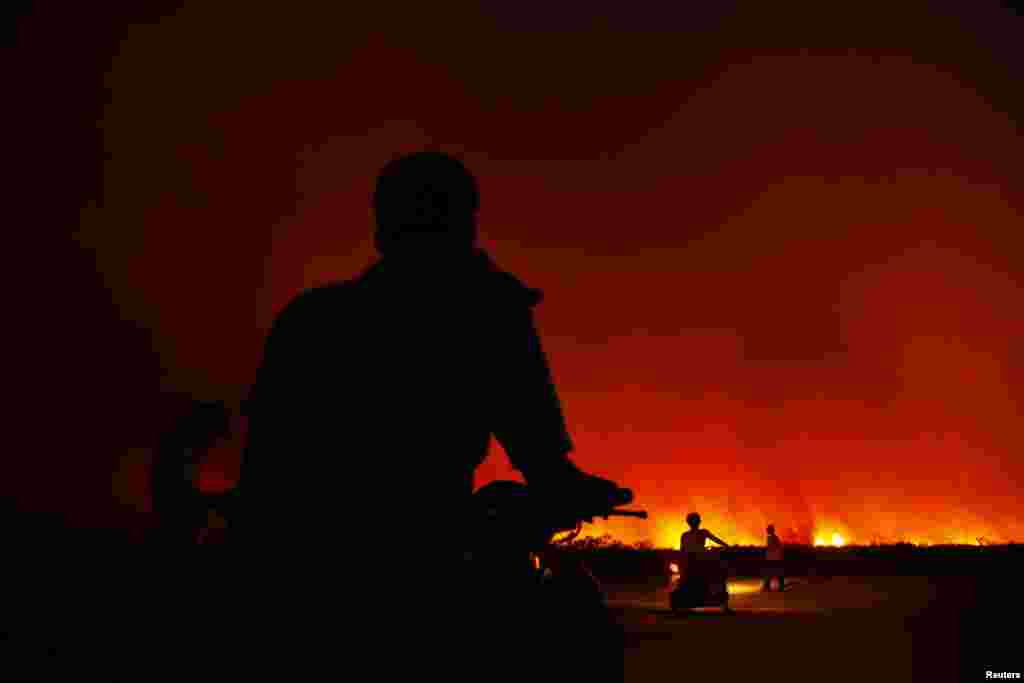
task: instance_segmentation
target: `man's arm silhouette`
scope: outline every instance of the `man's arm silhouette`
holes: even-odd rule
[[[528,481],[545,478],[575,469],[568,457],[574,446],[565,424],[563,413],[547,360],[542,348],[531,310],[525,307],[516,312],[498,332],[499,355],[494,361],[496,399],[493,431],[512,463]]]
[[[497,347],[501,353],[492,362],[495,381],[493,432],[504,449],[513,465],[542,497],[548,497],[580,512],[606,510],[617,494],[618,488],[613,482],[581,471],[568,455],[575,449],[567,428],[555,385],[534,321],[531,308],[523,306],[498,326]]]
[[[707,533],[707,537],[714,542],[719,545],[723,547],[729,547],[727,543],[709,531]]]

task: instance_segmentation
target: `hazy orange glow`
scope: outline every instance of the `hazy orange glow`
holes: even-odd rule
[[[116,460],[108,435],[124,431],[131,415],[157,413],[155,395],[168,388],[214,396],[242,396],[254,377],[265,332],[284,304],[306,287],[354,276],[374,260],[369,196],[377,170],[393,155],[431,145],[460,154],[481,181],[480,241],[503,266],[546,295],[535,314],[582,467],[631,487],[650,518],[599,520],[584,533],[678,549],[686,512],[699,511],[707,528],[729,544],[764,546],[766,525],[774,524],[783,543],[864,545],[908,541],[921,545],[1023,541],[1024,353],[1023,139],[1018,68],[999,60],[1018,51],[1020,22],[991,2],[864,6],[838,22],[830,11],[786,21],[776,8],[709,10],[706,26],[688,8],[656,22],[627,3],[600,3],[607,16],[567,33],[545,12],[532,16],[515,3],[427,30],[411,21],[385,35],[366,26],[396,23],[367,9],[366,22],[292,19],[253,7],[240,34],[237,14],[197,2],[168,22],[123,29],[114,59],[94,76],[101,113],[102,189],[73,233],[96,296],[80,306],[61,289],[52,330],[31,337],[64,339],[70,313],[80,311],[80,354],[48,353],[34,368],[70,360],[97,375],[54,373],[40,412],[95,425],[95,463]],[[20,495],[66,497],[105,488],[81,485],[63,466],[81,462],[82,432],[66,428],[67,443],[24,456],[31,474],[0,473],[0,483]],[[119,462],[121,498],[145,498],[145,452]],[[476,475],[476,485],[516,476],[497,445]],[[374,502],[386,499],[390,476],[404,477],[399,453],[378,480],[360,483]],[[204,490],[221,490],[238,476],[224,460],[199,479]],[[331,35],[268,51],[263,36],[308,36]],[[109,405],[92,396],[102,384],[114,398]]]

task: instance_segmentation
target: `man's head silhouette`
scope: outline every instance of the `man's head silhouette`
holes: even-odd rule
[[[375,246],[383,256],[443,255],[470,251],[476,242],[476,214],[479,204],[477,181],[459,160],[440,152],[424,151],[396,158],[384,167],[378,178],[373,198],[376,221]]]

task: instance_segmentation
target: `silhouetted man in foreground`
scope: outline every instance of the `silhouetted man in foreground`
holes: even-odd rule
[[[503,600],[500,584],[490,596],[469,596],[458,576],[474,470],[485,458],[493,435],[531,486],[568,504],[611,500],[615,485],[580,471],[568,457],[573,447],[531,313],[541,294],[500,269],[476,244],[477,183],[460,161],[439,153],[424,152],[396,159],[381,171],[373,198],[376,221],[375,244],[381,258],[358,278],[304,292],[281,311],[270,332],[249,404],[249,433],[242,466],[240,533],[250,552],[282,569],[273,578],[302,576],[287,587],[289,605],[307,603],[311,617],[346,615],[367,633],[386,628],[399,652],[419,642],[418,654],[382,661],[377,673],[387,679],[391,667],[413,660],[433,672],[425,657],[457,667],[467,654],[469,633],[506,621],[516,608]],[[519,632],[503,643],[507,656],[520,658],[530,633]],[[468,603],[494,610],[492,622],[469,622],[487,616]],[[402,609],[399,624],[391,610]],[[422,615],[416,627],[409,615]]]

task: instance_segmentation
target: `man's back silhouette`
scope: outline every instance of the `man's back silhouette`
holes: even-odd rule
[[[374,593],[378,608],[405,597],[421,609],[434,601],[442,611],[451,594],[431,595],[464,551],[462,535],[476,468],[484,459],[493,434],[531,485],[556,491],[566,499],[611,499],[613,483],[582,473],[567,456],[573,447],[531,313],[541,295],[501,269],[476,245],[477,183],[460,161],[439,153],[423,152],[391,161],[380,174],[373,200],[377,222],[374,242],[382,258],[356,279],[307,291],[290,303],[274,322],[248,405],[249,429],[241,478],[240,540],[268,561],[275,556],[300,571],[304,588],[316,591],[318,604],[329,604],[331,592],[344,612],[354,612],[352,583],[386,586],[386,594]],[[422,580],[420,589],[399,588],[411,566]]]

